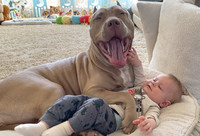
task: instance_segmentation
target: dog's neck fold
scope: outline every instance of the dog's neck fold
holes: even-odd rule
[[[120,75],[120,71],[119,69],[115,67],[111,64],[110,63],[104,55],[102,55],[102,54],[96,46],[91,42],[91,46],[89,48],[88,52],[89,60],[93,63],[94,63],[96,67],[100,67],[99,68],[104,70],[105,72],[105,70],[110,73],[110,72],[113,73],[113,71],[116,75],[116,73]],[[106,70],[105,68],[106,65]]]

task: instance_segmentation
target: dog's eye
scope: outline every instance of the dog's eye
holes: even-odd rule
[[[101,20],[101,17],[99,16],[94,19],[95,20]]]
[[[120,12],[120,15],[127,15],[127,13],[125,12]]]

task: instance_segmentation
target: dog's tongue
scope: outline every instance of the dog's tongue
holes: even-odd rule
[[[111,54],[109,59],[112,64],[117,67],[122,67],[126,64],[126,60],[124,59],[123,50],[121,42],[118,38],[113,38],[109,43],[110,44],[109,46],[110,52]]]

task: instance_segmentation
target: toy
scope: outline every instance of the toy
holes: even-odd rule
[[[78,10],[74,10],[73,13],[75,15],[80,15],[80,12]]]
[[[87,15],[87,11],[86,10],[82,10],[84,11],[81,11],[81,15]]]
[[[17,10],[15,8],[14,11],[16,15],[16,16],[19,20],[19,14]]]
[[[56,24],[63,24],[62,21],[62,16],[60,16],[56,18]]]
[[[71,23],[74,24],[80,24],[80,16],[73,15],[71,19]]]
[[[10,15],[10,10],[8,6],[7,5],[3,5],[3,11],[4,21],[8,20],[12,20],[12,18],[10,18],[9,13]]]
[[[68,15],[72,15],[72,10],[71,9],[65,14]]]
[[[92,15],[91,17],[91,14],[88,20],[89,20],[89,24],[90,23]]]
[[[89,10],[89,14],[91,17],[92,13],[92,10],[90,8]]]
[[[42,16],[46,16],[49,15],[49,12],[46,10],[42,12]]]
[[[50,19],[56,19],[58,16],[58,14],[51,14],[53,15],[48,15],[47,18]]]
[[[59,15],[61,11],[60,6],[50,6],[50,11],[48,16],[47,17],[47,18],[52,19],[56,19]]]
[[[60,6],[50,6],[50,15],[54,14],[58,14],[62,11],[61,10]]]
[[[89,24],[89,20],[90,16],[86,15],[85,16],[81,16],[80,19],[80,23],[84,24],[85,25]]]
[[[71,24],[71,16],[66,15],[62,17],[62,23],[65,24]]]

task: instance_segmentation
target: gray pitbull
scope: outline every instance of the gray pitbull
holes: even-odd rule
[[[91,44],[88,51],[79,54],[73,57],[68,58],[51,63],[45,64],[30,68],[15,74],[0,81],[0,129],[10,129],[18,124],[30,122],[37,122],[38,120],[47,109],[51,105],[58,99],[64,95],[72,94],[75,95],[84,94],[90,96],[103,98],[108,104],[122,104],[125,108],[125,118],[123,119],[122,126],[126,134],[135,131],[136,126],[131,123],[136,117],[135,102],[129,93],[119,91],[125,88],[133,87],[134,77],[133,66],[127,62],[127,53],[131,48],[134,35],[134,26],[127,11],[118,5],[109,8],[103,8],[95,12],[92,17],[90,27]]]

